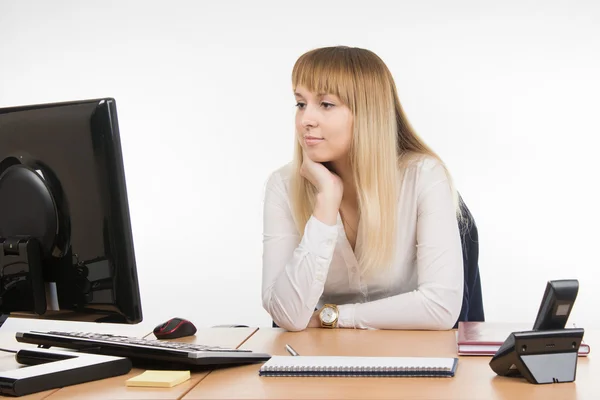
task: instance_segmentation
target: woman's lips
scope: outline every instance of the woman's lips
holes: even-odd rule
[[[324,139],[310,136],[305,136],[304,138],[306,145],[311,146],[317,145],[318,144],[324,141]]]

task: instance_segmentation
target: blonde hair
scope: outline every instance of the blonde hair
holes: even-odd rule
[[[294,89],[300,85],[312,92],[334,94],[351,110],[354,120],[349,160],[358,196],[360,227],[358,235],[362,244],[357,254],[358,261],[363,272],[373,272],[389,266],[393,256],[396,234],[397,204],[401,181],[408,156],[416,154],[432,156],[441,162],[440,158],[420,139],[411,126],[403,111],[392,75],[385,64],[375,53],[364,49],[340,46],[315,49],[304,54],[295,63],[292,73],[292,84]],[[292,211],[297,228],[301,234],[314,209],[316,188],[299,174],[302,163],[302,148],[296,139],[291,184],[291,199]],[[457,192],[453,189],[456,204],[458,204]],[[460,215],[460,209],[457,205],[457,214]]]

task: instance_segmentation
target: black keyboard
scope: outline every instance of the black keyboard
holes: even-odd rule
[[[126,357],[130,359],[134,365],[146,365],[150,364],[158,366],[176,364],[186,366],[215,366],[236,364],[237,365],[261,362],[267,361],[272,356],[262,353],[257,353],[247,349],[238,349],[225,347],[147,339],[142,339],[124,336],[84,332],[62,332],[52,331],[46,332],[31,331],[27,332],[17,332],[16,337],[17,342],[36,344],[43,348],[56,347],[78,350],[82,352],[115,356]]]

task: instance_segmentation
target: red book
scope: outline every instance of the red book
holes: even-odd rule
[[[459,322],[457,333],[457,349],[458,355],[487,356],[493,356],[500,347],[512,332],[525,331],[531,330],[531,326],[527,326],[523,324],[497,323],[482,322]],[[587,356],[590,352],[590,346],[582,341],[578,353],[579,356]]]

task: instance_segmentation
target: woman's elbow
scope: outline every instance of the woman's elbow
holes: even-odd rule
[[[458,317],[457,315],[456,319],[452,314],[448,313],[447,315],[440,319],[436,325],[435,331],[436,330],[448,330],[453,329],[455,324]]]
[[[302,331],[306,329],[308,325],[307,323],[295,323],[292,321],[288,321],[284,322],[280,322],[282,323],[280,324],[276,322],[278,326],[279,326],[283,329],[293,332],[298,332]]]
[[[301,321],[300,318],[291,318],[283,317],[285,318],[278,317],[272,313],[270,313],[271,316],[276,325],[285,330],[293,332],[297,332],[302,331],[306,329],[308,325],[308,321]]]
[[[433,330],[448,330],[453,329],[459,317],[462,305],[462,292],[461,297],[454,298],[445,302],[437,301],[434,300],[425,296],[427,304],[429,303],[428,307],[430,316],[431,317],[428,329]]]
[[[263,307],[270,316],[275,324],[279,327],[288,331],[294,331],[292,332],[302,331],[306,329],[308,325],[309,321],[308,320],[304,321],[300,316],[291,316],[283,309],[279,307],[271,302],[263,301]]]
[[[438,321],[438,326],[437,330],[448,330],[453,329],[460,315],[462,304],[462,296],[453,301],[445,307],[441,306],[439,307],[443,309],[440,314]]]
[[[439,331],[452,329],[455,325],[456,321],[452,313],[445,309],[441,309],[434,313],[428,323],[424,324],[427,326],[423,326],[423,329]]]

